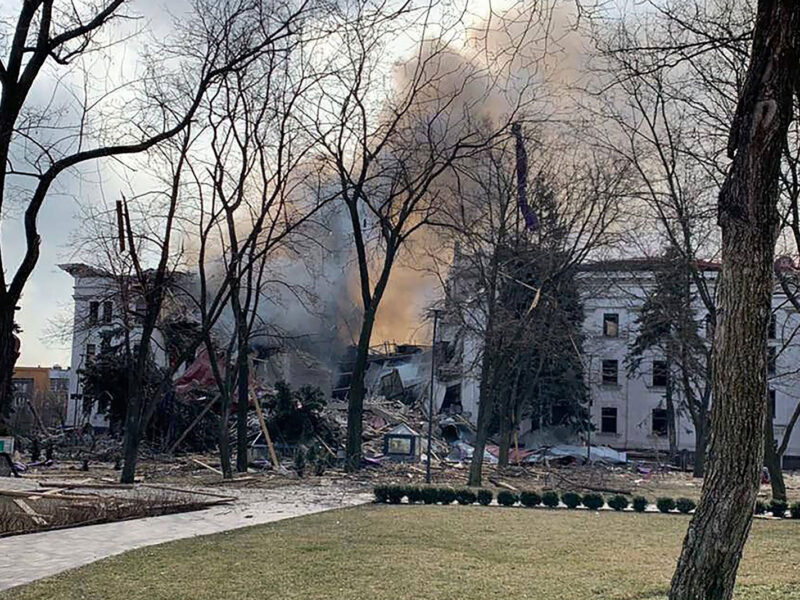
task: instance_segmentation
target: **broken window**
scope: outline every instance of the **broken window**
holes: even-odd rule
[[[96,351],[96,345],[94,344],[87,344],[86,347],[86,356],[85,358],[87,363],[88,363],[92,361],[95,355]]]
[[[660,360],[653,361],[652,380],[652,386],[657,387],[666,387],[668,382],[669,372],[666,361]]]
[[[111,301],[104,301],[103,304],[103,323],[110,324],[112,320],[113,304]]]
[[[89,324],[93,325],[97,324],[99,315],[99,301],[89,301]]]
[[[776,372],[776,356],[777,354],[776,347],[770,345],[767,352],[767,373],[770,375],[774,375]]]
[[[447,414],[461,414],[463,411],[461,400],[461,387],[460,383],[455,385],[447,386],[444,398],[440,412]]]
[[[615,359],[607,359],[602,361],[602,383],[605,385],[618,385],[618,361]]]
[[[662,408],[654,408],[652,411],[652,433],[659,437],[663,437],[667,436],[668,428],[667,410]]]
[[[771,313],[769,322],[768,327],[768,339],[776,339],[776,317],[775,313]]]
[[[773,420],[775,419],[776,409],[776,393],[775,389],[768,389],[768,398],[770,415]]]
[[[603,407],[601,410],[601,433],[613,434],[617,433],[617,407]]]
[[[606,337],[618,337],[619,333],[619,315],[616,313],[605,313],[603,317],[603,335]]]

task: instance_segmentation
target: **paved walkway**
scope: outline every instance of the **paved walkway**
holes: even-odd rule
[[[320,512],[336,508],[359,505],[371,500],[371,494],[349,492],[336,486],[314,487],[293,486],[281,488],[258,490],[241,490],[242,496],[236,504],[218,506],[206,510],[16,536],[0,539],[0,590],[27,583],[133,549],[184,538],[208,534]]]

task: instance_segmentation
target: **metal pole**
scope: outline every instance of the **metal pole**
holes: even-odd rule
[[[439,310],[433,309],[434,320],[432,344],[431,355],[431,369],[429,399],[429,420],[427,438],[427,454],[426,477],[426,483],[431,484],[432,440],[433,417],[434,405],[434,388],[435,366],[435,345],[436,341]]]

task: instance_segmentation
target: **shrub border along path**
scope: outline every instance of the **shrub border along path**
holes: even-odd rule
[[[476,500],[482,505],[487,506],[493,503],[498,506],[511,507],[520,505],[527,508],[535,508],[601,510],[610,510],[618,512],[641,512],[669,514],[691,514],[696,507],[695,501],[685,498],[658,497],[654,505],[642,496],[635,496],[630,502],[625,495],[616,495],[606,498],[598,493],[591,492],[581,495],[575,492],[569,491],[559,494],[551,489],[543,493],[527,490],[516,492],[502,489],[496,495],[489,489],[473,490],[466,488],[402,485],[378,485],[373,490],[376,503],[402,504],[404,499],[410,504],[422,503],[448,505],[456,501],[461,505],[473,504]],[[762,516],[770,511],[774,518],[800,519],[800,502],[796,502],[789,506],[786,502],[774,501],[768,504],[759,500],[754,509],[756,515]]]

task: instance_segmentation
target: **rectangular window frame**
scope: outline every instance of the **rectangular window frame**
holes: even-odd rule
[[[601,364],[601,380],[603,385],[611,386],[615,386],[619,385],[619,361],[616,359],[604,359]]]
[[[603,313],[603,336],[609,338],[619,338],[619,313]]]
[[[605,434],[611,434],[616,435],[618,432],[618,411],[617,407],[612,407],[601,407],[601,424],[600,433]],[[611,425],[613,422],[613,428]]]

